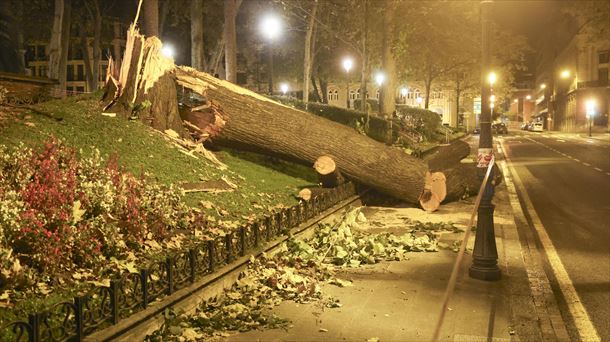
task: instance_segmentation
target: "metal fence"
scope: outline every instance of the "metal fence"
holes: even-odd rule
[[[108,287],[99,286],[84,295],[76,297],[71,300],[54,304],[45,311],[29,314],[27,320],[13,322],[3,325],[0,329],[0,339],[5,340],[38,342],[43,341],[80,341],[86,336],[111,325],[117,324],[120,320],[146,308],[152,302],[190,285],[200,278],[231,262],[237,258],[288,232],[289,229],[315,217],[336,204],[356,194],[356,189],[353,183],[346,183],[322,193],[308,201],[270,213],[251,223],[242,226],[232,232],[208,241],[203,241],[191,248],[167,255],[164,259],[150,264],[136,273],[129,273],[111,281]]]

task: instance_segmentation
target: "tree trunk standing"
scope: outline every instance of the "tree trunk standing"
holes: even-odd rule
[[[458,128],[459,124],[460,100],[461,92],[462,91],[461,86],[460,76],[458,75],[456,78],[456,95],[455,100],[456,104],[455,108],[456,110],[454,115],[452,115],[452,120],[455,126],[453,126]]]
[[[363,36],[362,45],[362,61],[360,94],[361,98],[361,111],[365,112],[367,117],[365,125],[368,131],[369,121],[370,121],[369,112],[367,104],[367,92],[368,60],[367,52],[368,36],[368,0],[363,0],[363,17],[362,38]]]
[[[94,3],[94,24],[93,49],[93,73],[93,83],[88,86],[90,86],[89,91],[95,91],[99,88],[101,52],[101,46],[102,24],[102,13],[101,13],[98,1],[96,0]]]
[[[313,54],[312,53],[312,38],[314,30],[315,22],[316,15],[318,6],[318,2],[314,1],[308,24],[307,31],[305,39],[304,54],[304,65],[303,88],[303,101],[307,107],[309,101],[310,81],[311,75]]]
[[[274,54],[273,47],[271,42],[267,42],[268,54],[268,63],[267,67],[268,67],[267,73],[268,79],[268,93],[269,95],[273,95],[274,88],[273,79],[274,75],[273,54]]]
[[[191,66],[200,71],[206,70],[205,62],[204,45],[203,0],[191,0],[190,7],[190,20],[191,28],[190,32],[191,36]]]
[[[401,150],[386,146],[356,132],[351,128],[314,115],[279,104],[255,93],[214,78],[207,74],[197,72],[192,69],[177,66],[176,73],[178,83],[183,86],[206,93],[206,98],[220,108],[220,114],[226,123],[214,141],[236,144],[240,146],[263,150],[268,153],[299,160],[313,164],[322,155],[332,156],[337,168],[347,176],[388,194],[411,203],[418,203],[418,199],[423,190],[426,165],[420,160],[406,154]],[[304,138],[295,139],[295,133]]]
[[[88,46],[89,48],[88,41],[87,32],[85,24],[81,22],[79,26],[79,31],[81,51],[83,58],[86,79],[87,85],[90,90],[95,79],[93,76],[91,65],[91,59],[89,55]]]
[[[64,0],[55,0],[54,9],[54,16],[51,37],[49,45],[49,56],[48,77],[52,79],[59,79],[59,68],[61,53],[61,33],[63,25],[64,17],[64,8],[65,10]]]
[[[321,77],[319,79],[320,84],[320,88],[322,95],[322,102],[326,104],[328,104],[328,81],[325,79]]]
[[[395,110],[395,97],[394,95],[396,87],[396,68],[394,56],[392,50],[394,38],[394,20],[396,8],[396,0],[386,0],[385,13],[383,22],[384,26],[383,31],[382,62],[382,68],[385,75],[385,82],[381,85],[380,100],[380,110],[383,115],[390,117]]]
[[[321,96],[320,97],[319,89],[317,85],[316,79],[314,74],[312,73],[311,77],[310,77],[313,88],[314,101],[317,102],[323,102],[323,100]]]
[[[164,29],[167,17],[169,10],[169,0],[166,1],[161,1],[160,7],[159,10],[159,26],[158,24],[159,30],[159,37],[163,37]]]
[[[237,67],[236,56],[237,52],[236,37],[235,18],[236,20],[236,0],[224,0],[224,32],[223,34],[225,42],[225,79],[230,82],[237,83]]]
[[[144,0],[143,3],[144,25],[143,25],[145,36],[155,36],[159,37],[159,9],[158,0]]]
[[[432,81],[432,79],[431,77],[427,77],[424,82],[425,84],[425,93],[426,91],[424,107],[426,109],[430,108],[429,107],[430,93]]]
[[[67,70],[67,64],[70,41],[71,13],[71,0],[64,0],[64,12],[62,25],[61,38],[61,51],[59,63],[59,73],[58,78],[59,86],[61,90],[62,97],[67,96],[66,92]]]

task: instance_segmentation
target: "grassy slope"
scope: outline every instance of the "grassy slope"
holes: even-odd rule
[[[225,222],[230,227],[250,215],[265,212],[276,205],[291,205],[297,202],[293,195],[301,188],[316,183],[316,177],[311,168],[271,159],[264,156],[231,150],[224,150],[216,153],[216,157],[229,166],[228,170],[221,171],[203,157],[195,158],[188,156],[163,138],[161,134],[136,121],[102,116],[94,96],[81,96],[40,104],[36,108],[62,120],[58,121],[40,114],[26,112],[0,126],[0,145],[16,146],[22,143],[29,146],[36,146],[53,135],[86,155],[96,148],[106,157],[116,153],[120,164],[135,175],[143,172],[165,184],[175,184],[205,180],[216,180],[224,176],[239,186],[236,191],[215,194],[205,193],[184,194],[183,200],[190,205],[199,206],[201,201],[211,201],[216,208],[206,209],[210,215]],[[28,298],[10,309],[0,308],[0,323],[10,321],[28,312],[35,311],[75,294],[67,288],[65,292],[54,293],[45,298]]]
[[[236,191],[215,194],[205,193],[193,193],[184,195],[184,199],[188,204],[196,206],[201,200],[209,201],[228,212],[222,219],[227,220],[241,220],[243,216],[259,213],[279,204],[290,205],[295,202],[293,195],[301,188],[316,182],[315,176],[310,168],[279,161],[273,161],[266,157],[237,151],[225,150],[216,153],[217,157],[230,167],[222,172],[200,155],[197,159],[180,152],[178,148],[168,142],[158,133],[137,121],[129,121],[123,118],[102,116],[96,100],[91,96],[82,96],[59,101],[53,101],[39,105],[37,108],[63,120],[58,121],[39,114],[26,112],[0,131],[0,144],[16,145],[22,142],[28,145],[35,145],[53,136],[80,150],[84,154],[91,153],[93,148],[98,148],[105,158],[116,152],[120,164],[137,175],[144,171],[164,184],[178,184],[182,182],[195,182],[205,180],[217,180],[223,175],[239,186]],[[217,216],[217,210],[211,209],[210,214]],[[25,123],[34,123],[33,127]]]

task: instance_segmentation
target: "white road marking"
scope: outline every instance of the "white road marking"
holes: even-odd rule
[[[530,215],[533,225],[547,256],[548,260],[570,312],[581,340],[584,341],[600,341],[600,337],[592,323],[588,314],[580,299],[568,274],[551,240],[535,210],[527,192],[518,174],[512,165],[510,158],[505,153],[505,156],[511,177],[507,180],[507,184],[512,177],[517,188],[522,195],[524,205]]]
[[[595,167],[594,169],[597,171],[602,172],[603,172],[601,168]]]
[[[559,142],[565,142],[565,140],[559,139],[556,140]]]
[[[591,166],[591,164],[584,162],[583,161],[583,165],[587,166]]]

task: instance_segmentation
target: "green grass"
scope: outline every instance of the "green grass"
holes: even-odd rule
[[[217,216],[224,220],[241,221],[247,216],[260,213],[279,205],[291,205],[297,202],[294,196],[299,189],[316,183],[316,178],[311,168],[282,161],[259,155],[226,149],[216,152],[216,156],[230,168],[221,171],[201,155],[196,159],[181,152],[179,148],[165,140],[161,134],[137,121],[130,121],[123,117],[103,117],[95,95],[87,95],[44,103],[37,106],[38,110],[50,114],[53,118],[36,113],[26,111],[0,129],[0,144],[14,146],[23,143],[30,146],[36,146],[52,136],[60,139],[86,156],[96,147],[105,158],[115,153],[121,165],[134,174],[146,173],[156,180],[165,184],[176,184],[220,179],[223,175],[239,187],[234,191],[214,194],[208,193],[193,193],[185,194],[184,201],[191,206],[198,206],[202,200],[212,202],[218,209],[209,209],[210,215]],[[220,210],[224,210],[222,215],[218,215]]]

